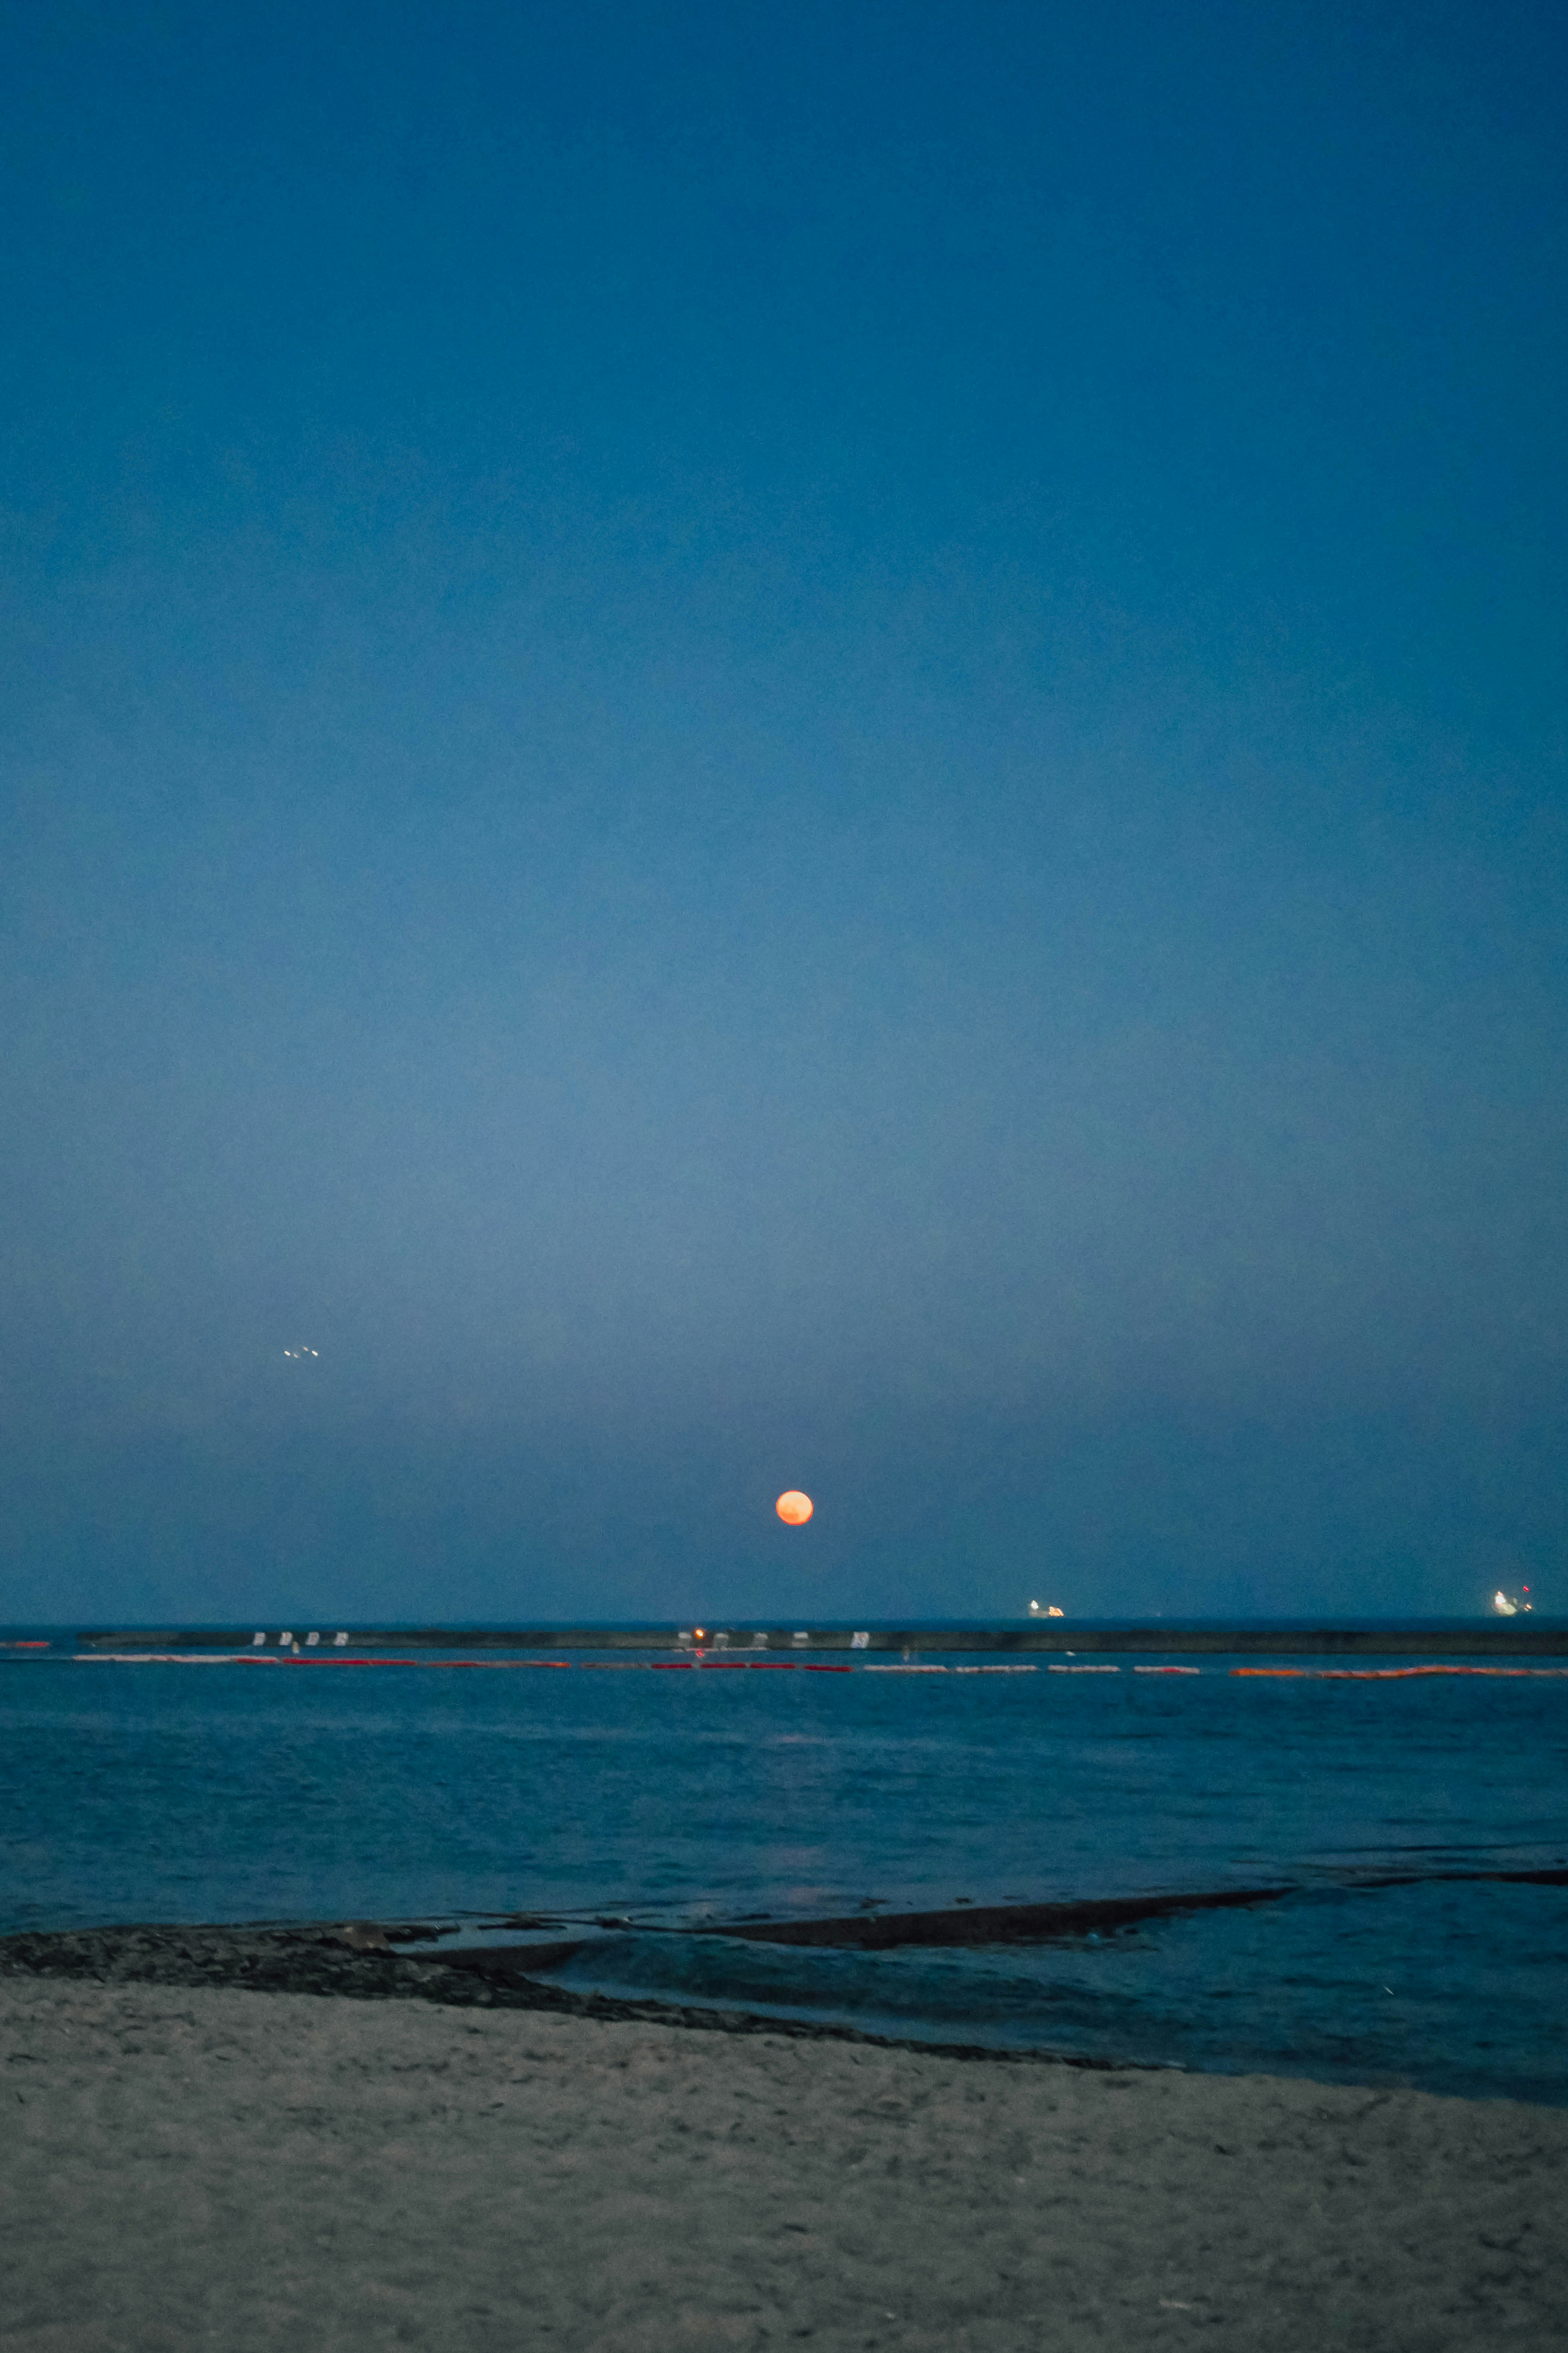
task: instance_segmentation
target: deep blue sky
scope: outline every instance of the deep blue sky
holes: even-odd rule
[[[1475,1609],[1500,1578],[1568,1608],[1563,20],[1545,5],[69,5],[9,10],[0,56],[5,584],[3,1617],[961,1612]],[[818,1499],[805,1533],[771,1517],[785,1484]]]

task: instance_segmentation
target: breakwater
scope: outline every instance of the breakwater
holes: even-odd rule
[[[259,1628],[86,1629],[74,1639],[89,1651],[148,1650],[479,1650],[797,1655],[822,1652],[1051,1654],[1060,1657],[1098,1654],[1469,1658],[1568,1656],[1568,1625],[1486,1621],[1390,1627],[1181,1623],[1097,1624],[1058,1620],[1010,1627],[689,1626],[686,1627],[345,1628],[331,1625]]]

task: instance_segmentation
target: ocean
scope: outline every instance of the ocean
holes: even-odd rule
[[[584,1661],[518,1671],[76,1659],[58,1629],[49,1651],[0,1649],[0,1932],[137,1922],[418,1921],[475,1936],[510,1913],[616,1924],[550,1975],[564,1985],[856,2025],[899,2036],[1568,2103],[1568,1885],[1502,1874],[1568,1873],[1568,1674],[1264,1678],[1205,1658],[1199,1672],[960,1672],[975,1662],[922,1654],[946,1673],[677,1672]],[[1042,1942],[861,1951],[738,1941],[715,1933],[726,1922],[1257,1890],[1256,1904],[1162,1914],[1122,1928]]]

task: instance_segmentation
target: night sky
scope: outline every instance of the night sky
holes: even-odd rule
[[[1564,797],[1564,30],[1547,5],[791,1],[54,5],[6,11],[0,51],[4,564],[0,1618],[68,1620],[1017,1614],[1033,1596],[1088,1614],[1476,1611],[1500,1581],[1568,1609],[1568,797]],[[785,1486],[816,1499],[805,1530],[773,1516]]]

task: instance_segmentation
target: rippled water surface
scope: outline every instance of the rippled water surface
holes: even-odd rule
[[[631,1914],[642,1931],[605,1940],[558,1972],[564,1981],[842,2019],[900,2033],[1011,2042],[1209,2066],[1265,2068],[1568,2100],[1561,2010],[1568,1952],[1568,1888],[1445,1876],[1568,1864],[1568,1677],[1337,1682],[1237,1679],[1217,1660],[1195,1676],[667,1673],[581,1667],[489,1672],[86,1663],[32,1656],[0,1668],[0,1927],[52,1927],[132,1921],[452,1917],[519,1909]],[[1257,1908],[1178,1915],[1096,1941],[885,1953],[805,1950],[664,1932],[751,1914],[808,1915],[1288,1883],[1290,1896]]]

